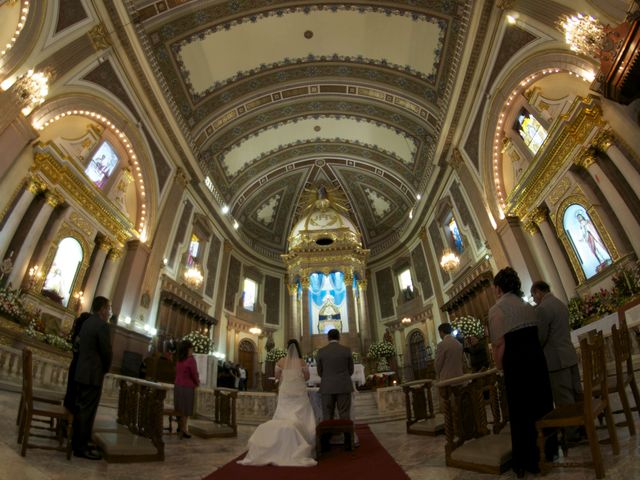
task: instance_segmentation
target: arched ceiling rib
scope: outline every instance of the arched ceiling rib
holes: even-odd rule
[[[465,40],[472,4],[471,0],[412,0],[388,2],[373,1],[342,4],[255,0],[243,2],[185,2],[163,14],[150,8],[148,2],[133,2],[135,14],[157,72],[196,144],[194,150],[204,174],[209,176],[241,225],[243,235],[264,249],[279,253],[286,250],[286,236],[295,220],[297,202],[304,188],[321,180],[343,189],[350,204],[352,218],[362,232],[366,246],[370,247],[405,227],[417,194],[423,195],[437,160],[433,156],[449,106],[450,88],[458,75],[459,50]]]

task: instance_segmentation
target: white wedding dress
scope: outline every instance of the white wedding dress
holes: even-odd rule
[[[315,432],[316,422],[314,413],[308,397],[306,385],[300,362],[298,358],[291,360],[288,356],[282,374],[276,410],[272,419],[260,425],[249,439],[248,444],[249,449],[247,455],[237,463],[246,465],[311,466],[316,465],[315,454]]]

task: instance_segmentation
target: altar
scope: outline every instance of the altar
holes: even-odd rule
[[[361,386],[365,384],[364,366],[361,364],[354,364],[354,371],[351,377],[352,383],[356,386]],[[321,381],[321,377],[318,375],[316,366],[309,365],[309,372],[310,376],[307,382],[308,386],[315,386],[319,385]]]

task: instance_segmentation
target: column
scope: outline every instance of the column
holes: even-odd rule
[[[46,201],[40,210],[25,239],[25,242],[20,249],[14,261],[13,269],[10,274],[8,282],[15,288],[19,288],[24,277],[30,261],[38,242],[53,211],[64,199],[56,193],[52,192],[46,192]]]
[[[301,313],[300,317],[302,327],[301,348],[303,352],[313,352],[311,337],[311,332],[314,331],[310,328],[309,307],[309,277],[301,279],[302,290]]]
[[[83,292],[84,297],[87,302],[92,302],[100,278],[108,253],[111,248],[111,242],[106,239],[102,238],[98,240],[97,245],[98,250],[95,255],[86,280]]]
[[[530,235],[532,246],[536,257],[543,273],[544,277],[535,280],[545,280],[551,287],[552,292],[563,301],[567,302],[569,301],[557,270],[553,262],[549,251],[535,222],[529,222],[525,227]],[[524,292],[528,296],[529,292]]]
[[[293,284],[287,284],[287,290],[289,294],[290,314],[290,330],[291,338],[300,340],[301,336],[300,319],[299,320],[297,309],[297,295],[298,289],[297,282]]]
[[[595,140],[596,146],[599,150],[606,154],[609,159],[613,162],[616,167],[622,174],[638,198],[640,200],[640,174],[638,171],[614,142],[614,137],[611,132],[605,131],[599,134]]]
[[[361,323],[360,326],[361,350],[362,356],[366,355],[369,346],[371,342],[371,332],[366,298],[367,284],[367,280],[363,279],[358,282],[359,294],[359,306]]]
[[[589,148],[583,155],[576,160],[576,164],[585,168],[592,177],[606,198],[628,237],[636,256],[640,257],[640,242],[636,240],[640,239],[640,227],[629,207],[616,188],[597,163],[597,153],[594,148]]]
[[[39,192],[43,190],[43,184],[32,177],[28,182],[25,189],[21,194],[17,203],[10,213],[0,233],[0,260],[4,259],[10,244],[17,230],[34,198]]]
[[[214,312],[214,318],[220,319],[222,314],[224,302],[224,297],[227,285],[227,277],[231,252],[233,248],[231,243],[225,239],[223,245],[223,254],[220,267],[219,274],[217,281],[218,289],[217,288],[216,302]]]
[[[538,207],[534,213],[533,220],[538,226],[553,261],[557,269],[561,284],[565,292],[567,298],[572,298],[576,293],[576,284],[570,267],[567,262],[556,235],[549,222],[547,215],[549,210],[545,207]]]
[[[111,298],[114,283],[118,269],[119,261],[122,255],[122,249],[115,248],[111,248],[104,262],[104,268],[98,282],[97,287],[94,293],[97,296],[103,296],[107,298]]]
[[[353,335],[353,339],[357,337],[356,317],[355,301],[355,297],[353,289],[353,274],[349,272],[345,272],[344,278],[346,294],[345,297],[347,301],[348,313],[349,317],[348,322],[349,334]]]

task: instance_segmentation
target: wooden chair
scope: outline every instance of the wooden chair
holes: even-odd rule
[[[403,384],[403,390],[405,395],[406,415],[406,431],[410,434],[437,436],[440,433],[444,433],[444,417],[441,415],[437,415],[434,409],[432,393],[433,380],[421,380]]]
[[[18,443],[22,443],[21,450],[21,455],[25,457],[27,448],[39,448],[66,451],[68,461],[71,457],[71,447],[73,416],[63,405],[58,405],[34,401],[33,394],[32,363],[32,351],[26,348],[23,351],[23,379],[22,388],[23,408],[19,430]],[[46,417],[56,422],[56,424],[53,429],[56,435],[53,437],[49,435],[32,434],[31,430],[34,417]],[[54,439],[58,441],[58,447],[36,444],[29,444],[30,437],[36,437]],[[61,420],[66,420],[66,430],[67,446],[63,448],[63,441],[61,425]]]
[[[618,393],[622,406],[622,410],[615,411],[612,413],[624,413],[629,431],[632,436],[636,433],[632,412],[626,391],[627,386],[629,386],[635,401],[635,410],[638,410],[640,406],[640,394],[635,379],[632,358],[631,345],[629,332],[624,315],[619,315],[619,328],[615,325],[612,326],[612,335],[614,351],[616,376],[608,381],[608,385],[609,393]]]
[[[544,474],[552,467],[593,466],[598,479],[603,478],[605,474],[595,423],[599,415],[605,416],[614,455],[619,454],[620,449],[611,410],[608,393],[606,365],[604,353],[604,340],[601,331],[586,338],[582,338],[580,342],[583,369],[584,395],[583,401],[573,404],[559,406],[535,423],[538,434],[538,446],[540,454],[540,469]],[[546,434],[554,434],[558,428],[563,429],[570,426],[585,427],[591,451],[592,462],[563,462],[549,463],[545,458],[545,448]],[[563,434],[561,444],[565,458],[568,450],[566,438]]]

